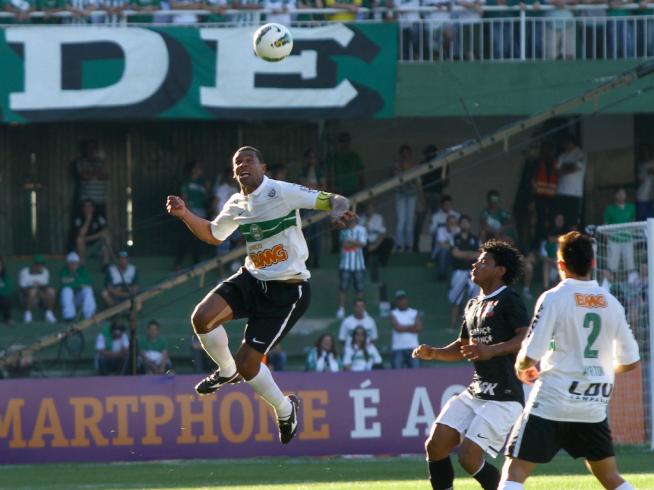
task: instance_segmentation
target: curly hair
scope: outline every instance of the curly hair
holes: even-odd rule
[[[509,243],[504,241],[491,239],[481,245],[480,252],[486,252],[492,255],[497,266],[505,267],[506,270],[501,280],[507,285],[510,285],[523,275],[523,257],[519,250]]]

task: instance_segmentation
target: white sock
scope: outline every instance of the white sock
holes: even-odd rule
[[[635,490],[635,489],[632,485],[625,481],[626,482],[622,483],[618,488],[617,486],[615,490]]]
[[[511,481],[503,480],[501,480],[498,486],[498,490],[524,490],[524,488],[523,484]]]
[[[274,408],[277,418],[282,420],[287,418],[291,415],[292,409],[291,403],[283,393],[275,382],[269,369],[266,365],[262,363],[258,374],[247,382],[261,398]]]
[[[229,349],[228,338],[225,330],[223,326],[219,326],[206,334],[198,334],[198,337],[204,349],[207,353],[216,363],[220,367],[221,376],[229,377],[236,373],[236,367],[234,359]]]

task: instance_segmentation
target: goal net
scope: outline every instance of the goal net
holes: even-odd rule
[[[654,450],[653,420],[654,398],[652,387],[652,374],[654,370],[654,361],[652,357],[653,343],[650,327],[650,318],[654,318],[654,231],[654,219],[650,219],[646,222],[637,222],[618,225],[605,225],[596,227],[597,266],[595,273],[599,284],[611,292],[624,306],[628,320],[639,346],[641,359],[641,368],[616,377],[616,383],[609,407],[610,424],[615,442],[623,444],[647,444]]]

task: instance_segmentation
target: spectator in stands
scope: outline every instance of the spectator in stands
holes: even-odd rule
[[[423,6],[433,7],[433,11],[423,12],[423,19],[428,21],[429,29],[426,34],[426,44],[425,49],[428,49],[424,56],[431,56],[431,59],[451,59],[453,56],[453,45],[454,27],[451,21],[453,0],[423,0]],[[437,172],[440,178],[441,172]],[[423,179],[423,187],[426,183]],[[434,150],[434,155],[437,151],[438,150]],[[431,210],[433,213],[434,205]]]
[[[636,269],[634,257],[633,239],[630,232],[623,232],[617,231],[610,234],[607,241],[607,263],[608,269],[614,273],[621,271],[627,271],[631,275],[636,274]],[[604,223],[610,225],[628,223],[635,221],[635,208],[634,204],[626,201],[627,196],[626,191],[623,187],[619,187],[615,194],[615,201],[604,210]],[[622,268],[619,267],[622,259]]]
[[[197,14],[184,11],[198,10],[203,9],[204,6],[200,0],[171,0],[170,3],[171,10],[182,12],[171,17],[171,23],[179,25],[189,25],[199,23],[200,18]]]
[[[542,141],[540,148],[538,160],[532,182],[534,201],[536,213],[536,239],[540,241],[543,240],[547,229],[553,225],[552,215],[559,177],[556,167],[556,161],[554,147],[552,141]]]
[[[163,8],[161,0],[129,0],[129,9],[139,13],[128,16],[127,18],[128,22],[135,23],[149,23],[153,22],[153,12],[164,9]]]
[[[338,352],[333,337],[329,334],[323,334],[318,339],[315,345],[308,352],[305,364],[305,371],[326,372],[336,372],[340,371],[340,366]]]
[[[360,156],[350,148],[351,139],[349,133],[343,132],[338,134],[337,141],[336,150],[328,156],[326,163],[328,186],[331,191],[335,192],[347,197],[364,188],[365,187],[363,172],[364,168],[362,160]],[[339,233],[337,229],[332,232],[332,253],[337,253],[339,249]]]
[[[263,4],[264,8],[272,12],[266,15],[266,22],[273,22],[288,26],[291,24],[293,15],[297,9],[296,0],[264,0]]]
[[[207,209],[209,193],[209,184],[204,175],[204,170],[202,164],[196,160],[189,161],[185,168],[186,179],[181,188],[181,196],[187,206],[193,213],[202,218],[207,218]],[[175,260],[175,266],[176,270],[180,270],[185,256],[190,249],[193,264],[198,263],[202,252],[202,243],[189,233],[185,226],[182,233],[180,231],[177,252]]]
[[[478,57],[479,53],[474,52],[478,47],[480,36],[480,30],[483,0],[455,0],[453,4],[463,9],[453,11],[452,18],[457,20],[454,25],[454,57],[463,59],[472,60]]]
[[[285,369],[287,358],[287,354],[282,349],[280,344],[277,344],[271,349],[265,357],[265,361],[267,366],[273,371],[284,371]]]
[[[212,371],[216,366],[213,360],[208,355],[204,349],[196,333],[194,333],[191,340],[191,348],[193,372],[196,373],[204,373]]]
[[[454,214],[448,216],[446,226],[438,228],[437,233],[436,244],[432,252],[432,259],[436,265],[435,273],[437,281],[442,281],[446,280],[452,260],[452,249],[454,245],[454,238],[460,231],[458,224],[458,219]]]
[[[138,351],[139,361],[145,374],[162,374],[172,369],[172,365],[168,351],[166,339],[160,335],[160,324],[155,320],[150,320],[146,328],[146,335],[139,339],[138,346]]]
[[[553,228],[548,231],[546,239],[542,241],[540,249],[540,254],[542,265],[542,278],[543,290],[546,290],[550,288],[550,284],[555,284],[559,281],[558,266],[558,243],[559,231],[557,228]],[[559,214],[554,218],[560,222],[563,222],[563,216]]]
[[[652,157],[652,150],[650,145],[645,143],[640,145],[640,152],[638,162],[636,200],[636,220],[641,221],[654,216],[654,209],[652,201],[654,197],[654,160]]]
[[[540,7],[541,3],[540,0],[523,0],[520,4],[521,10],[526,10],[526,30],[525,34],[526,40],[526,55],[527,59],[532,59],[543,60],[543,24],[542,19],[544,15],[544,11]]]
[[[584,188],[584,182],[587,163],[586,155],[578,145],[575,138],[572,134],[567,134],[564,139],[564,150],[557,160],[556,167],[559,177],[555,202],[555,214],[563,214],[566,226],[575,229],[580,226],[581,216],[581,210]]]
[[[618,59],[633,58],[635,55],[635,43],[634,20],[624,18],[634,14],[635,12],[625,7],[632,2],[629,0],[610,0],[608,3],[609,7],[606,12],[608,18],[607,33],[608,55],[611,59]]]
[[[419,9],[421,6],[421,0],[395,0],[394,2],[401,31],[401,36],[402,60],[408,61],[415,60],[420,60],[424,56],[429,56],[424,45],[422,51],[420,44],[425,39],[421,32],[422,26]]]
[[[386,229],[383,216],[376,212],[372,202],[368,202],[365,207],[365,211],[359,218],[359,224],[364,227],[367,233],[367,246],[363,249],[365,262],[371,273],[371,280],[375,283],[379,281],[378,270],[379,266],[384,267],[388,264],[389,257],[393,248],[394,241],[392,237],[386,236]]]
[[[0,22],[13,24],[16,23],[28,23],[30,20],[30,13],[35,10],[35,4],[27,0],[9,0],[4,2],[3,3],[3,10],[14,14],[15,18],[1,18]]]
[[[576,3],[576,0],[544,0],[543,3],[552,6],[553,8],[545,11],[545,57],[548,59],[564,59],[569,60],[574,59],[576,52],[576,45],[574,16],[572,12],[567,6]]]
[[[419,360],[411,356],[412,351],[420,344],[418,340],[418,333],[423,330],[422,320],[417,310],[409,307],[409,302],[407,294],[404,290],[398,290],[395,294],[395,307],[391,312],[390,317],[390,321],[392,328],[392,343],[391,348],[392,352],[391,365],[393,369],[410,368],[417,368],[419,365]]]
[[[126,329],[121,320],[114,319],[109,326],[105,327],[102,332],[97,335],[95,347],[96,353],[95,360],[95,364],[98,374],[103,375],[108,375],[125,374],[128,361],[129,347],[129,340],[125,332]]]
[[[325,0],[325,8],[333,8],[342,10],[342,12],[331,14],[327,14],[327,19],[334,22],[350,22],[356,20],[356,14],[358,10],[362,5],[362,0]],[[348,194],[342,194],[346,196]]]
[[[89,198],[82,203],[81,212],[74,220],[72,234],[74,238],[74,247],[79,254],[81,263],[85,263],[87,256],[87,249],[98,249],[104,265],[109,264],[110,235],[105,216],[98,210]]]
[[[105,152],[101,149],[97,140],[91,139],[82,141],[80,145],[80,155],[73,163],[74,172],[76,180],[76,189],[77,203],[75,208],[89,200],[94,204],[98,213],[106,217],[107,193],[109,176],[105,160]]]
[[[511,235],[511,231],[508,229],[512,226],[510,213],[500,206],[501,199],[499,192],[495,190],[492,190],[487,193],[487,207],[480,213],[480,231],[479,238],[481,243],[494,238],[498,239],[507,234]]]
[[[366,332],[363,327],[357,327],[352,334],[351,344],[346,345],[343,357],[343,369],[347,371],[359,372],[368,371],[378,368],[383,367],[383,361],[379,352],[374,343],[368,341]]]
[[[417,207],[414,231],[414,252],[418,252],[420,238],[427,216],[431,216],[435,212],[441,198],[444,185],[445,185],[442,168],[422,175],[420,180],[424,204]],[[420,165],[430,162],[435,159],[438,153],[438,148],[434,145],[428,145],[423,152],[423,158],[420,163]],[[431,245],[433,249],[433,242]]]
[[[460,307],[464,300],[477,295],[479,290],[477,285],[471,280],[470,273],[472,267],[479,255],[479,249],[480,243],[478,238],[470,232],[471,226],[470,218],[466,215],[462,215],[459,220],[459,226],[460,232],[455,236],[452,251],[452,273],[448,295],[448,299],[451,306],[450,311],[450,330],[456,331],[460,317],[459,314]]]
[[[13,321],[11,317],[13,287],[9,275],[8,275],[4,258],[0,255],[0,313],[4,322],[12,325]]]
[[[395,188],[396,223],[395,246],[397,252],[411,252],[413,247],[415,220],[415,213],[418,200],[423,200],[420,179],[414,179],[414,180],[401,184]],[[412,151],[409,145],[403,144],[399,150],[399,161],[393,169],[393,175],[400,175],[407,171],[414,169],[416,166],[413,160]]]
[[[605,59],[606,20],[604,19],[607,15],[606,9],[600,8],[588,8],[578,10],[575,12],[583,26],[581,43],[586,49],[584,54],[587,60]],[[606,0],[581,0],[579,4],[599,7],[599,4],[606,4]]]
[[[368,341],[375,342],[378,338],[378,332],[376,322],[366,311],[366,302],[362,299],[356,299],[353,304],[352,314],[344,318],[340,326],[338,338],[342,348],[346,347],[351,341],[353,332],[356,328],[361,327],[365,329]]]
[[[494,10],[484,11],[483,16],[484,19],[492,19],[490,33],[492,41],[491,46],[492,60],[500,60],[515,59],[520,57],[519,29],[519,25],[517,21],[520,14],[517,10],[507,10]],[[518,0],[486,0],[484,5],[496,7],[512,7],[520,5]]]
[[[304,159],[300,177],[300,184],[308,188],[320,190],[325,188],[325,181],[321,162],[317,152],[311,147],[306,149],[303,155]],[[315,269],[319,267],[321,247],[320,246],[323,227],[322,223],[318,222],[305,227],[303,231],[308,248],[309,254],[307,265],[310,269]],[[316,215],[319,212],[315,210],[301,210],[302,219]]]
[[[446,226],[447,219],[450,215],[455,217],[458,221],[460,213],[454,210],[452,197],[448,195],[444,195],[440,200],[440,206],[438,210],[433,213],[429,229],[432,236],[432,249],[436,245],[438,236],[438,229]]]
[[[111,306],[118,302],[124,301],[137,294],[139,289],[139,283],[138,272],[136,266],[130,263],[127,250],[118,252],[118,265],[111,264],[106,270],[105,277],[105,287],[100,294],[107,306]]]
[[[31,265],[20,270],[18,282],[20,289],[21,302],[25,309],[23,317],[23,322],[28,324],[32,322],[33,316],[33,311],[37,306],[41,306],[45,311],[45,321],[48,323],[55,323],[56,319],[53,310],[56,296],[55,291],[50,285],[50,275],[49,271],[45,266],[45,260],[42,254],[36,254]]]
[[[639,3],[639,9],[632,14],[633,15],[643,16],[646,18],[637,23],[637,32],[636,37],[638,53],[637,54],[638,57],[651,58],[654,53],[654,21],[651,16],[654,16],[654,9],[649,8],[649,2],[646,0],[641,0]]]
[[[66,264],[60,273],[60,280],[61,288],[60,297],[62,314],[64,321],[71,322],[75,320],[80,309],[82,316],[85,320],[91,317],[96,313],[96,302],[93,291],[91,278],[85,266],[80,264],[80,256],[75,252],[70,252],[66,257]]]
[[[67,0],[36,0],[36,10],[43,12],[43,17],[32,19],[32,24],[61,24],[64,18],[56,15],[58,13],[68,11],[69,4]]]
[[[352,283],[358,299],[362,299],[363,295],[365,272],[365,263],[363,253],[363,249],[367,243],[367,234],[365,228],[359,225],[356,220],[352,220],[348,225],[348,227],[340,231],[341,239],[341,253],[339,267],[339,277],[340,281],[339,290],[339,307],[337,311],[337,318],[342,319],[345,317],[345,295],[351,283]]]

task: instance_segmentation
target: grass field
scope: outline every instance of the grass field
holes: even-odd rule
[[[33,465],[0,467],[0,489],[23,490],[41,489],[56,490],[85,489],[215,489],[244,490],[258,487],[279,490],[347,490],[354,489],[393,490],[428,489],[424,459],[417,456],[377,458],[266,458],[246,460],[206,460],[172,461],[141,463]],[[583,490],[601,488],[589,474],[581,462],[560,454],[551,464],[540,467],[526,485],[526,489],[561,490]],[[654,490],[654,454],[641,449],[627,448],[619,450],[618,459],[622,474],[639,490]],[[457,478],[454,485],[457,490],[479,489],[477,482],[465,475],[455,462]]]

